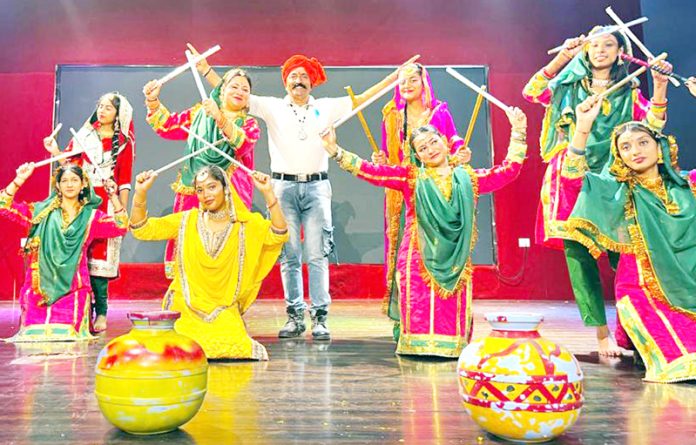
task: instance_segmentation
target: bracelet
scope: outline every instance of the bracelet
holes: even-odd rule
[[[123,206],[122,208],[116,211],[114,211],[114,214],[116,214],[120,213],[125,212],[125,208]]]
[[[336,152],[331,155],[330,156],[331,159],[336,159],[334,160],[338,161],[341,159],[343,150],[342,149],[340,146],[337,146],[337,148]]]
[[[514,131],[515,130],[511,131],[511,139],[524,140],[526,140],[526,132]]]
[[[547,72],[545,68],[543,69],[542,70],[542,76],[543,76],[548,80],[554,79],[555,75],[554,73],[553,75]]]
[[[283,235],[287,233],[288,232],[288,228],[287,227],[284,229],[279,229],[272,225],[271,226],[271,231],[275,234],[279,235]]]
[[[153,99],[147,98],[146,96],[146,102],[155,102],[160,100],[158,99],[160,98],[156,97]]]
[[[209,67],[203,75],[203,77],[207,77],[207,76],[210,72],[212,70],[212,66],[209,66]]]
[[[227,118],[223,115],[225,114],[221,114],[222,119],[218,120],[217,118],[216,120],[216,124],[222,131],[225,128],[228,122]]]
[[[14,195],[15,194],[10,194],[7,192],[7,188],[6,188],[2,190],[2,193],[9,197],[13,197]]]
[[[133,230],[134,229],[138,229],[142,227],[146,224],[148,220],[148,216],[146,214],[145,218],[137,223],[135,223],[129,222],[129,228]]]
[[[667,100],[666,98],[664,103],[659,103],[654,100],[652,97],[650,101],[653,106],[660,107],[666,107],[668,103],[668,98]]]
[[[583,131],[576,128],[575,132],[578,133],[588,135],[592,132],[590,131]]]
[[[579,156],[584,156],[586,153],[586,149],[580,149],[575,147],[571,145],[568,145],[568,150],[572,153]]]
[[[268,205],[265,207],[269,210],[273,207],[278,204],[278,198],[276,197],[274,201],[269,205]]]

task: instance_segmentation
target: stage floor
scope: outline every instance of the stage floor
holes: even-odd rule
[[[456,361],[396,357],[390,323],[381,313],[379,300],[339,301],[332,305],[329,323],[334,340],[330,342],[313,342],[310,335],[300,340],[277,340],[276,333],[286,320],[283,301],[258,301],[245,317],[251,334],[268,348],[271,362],[217,362],[210,365],[208,392],[200,412],[178,431],[160,436],[138,437],[119,432],[102,417],[93,394],[95,358],[108,339],[130,330],[125,314],[128,310],[158,309],[156,301],[115,302],[111,304],[108,334],[85,345],[52,344],[22,346],[0,342],[0,443],[5,444],[232,444],[319,444],[323,443],[430,444],[495,444],[505,442],[484,433],[469,418],[460,404],[455,376]],[[576,425],[553,444],[696,444],[696,384],[650,384],[641,382],[642,372],[632,366],[632,357],[600,363],[595,352],[594,331],[583,328],[574,303],[548,302],[475,301],[475,339],[490,332],[482,313],[495,310],[533,311],[545,314],[541,334],[568,347],[580,361],[585,375],[585,406]],[[17,328],[18,308],[9,302],[0,304],[0,337],[9,337]],[[614,308],[608,308],[610,319],[614,319]]]

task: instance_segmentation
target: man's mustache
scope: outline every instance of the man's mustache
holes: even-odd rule
[[[305,89],[308,89],[308,86],[300,82],[293,84],[292,89],[294,89],[298,87],[301,87]]]

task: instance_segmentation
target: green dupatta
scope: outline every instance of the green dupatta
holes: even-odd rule
[[[459,290],[471,273],[470,256],[475,240],[475,207],[477,196],[477,182],[471,168],[455,167],[452,173],[452,186],[451,199],[448,201],[438,188],[434,180],[420,166],[415,187],[415,207],[418,224],[418,246],[429,283],[447,296]]]
[[[80,261],[82,257],[82,250],[95,212],[102,201],[90,185],[83,189],[81,195],[86,195],[81,201],[83,205],[74,220],[64,230],[60,198],[57,195],[55,187],[49,198],[34,205],[32,216],[32,225],[29,232],[26,251],[38,249],[38,270],[34,272],[32,284],[33,291],[43,296],[42,303],[50,306],[64,296],[70,291]]]
[[[548,86],[553,92],[550,106],[546,108],[541,135],[540,143],[542,159],[547,162],[560,151],[567,146],[575,130],[575,107],[592,94],[583,84],[592,75],[585,51],[581,51],[556,77],[549,82]],[[609,159],[610,135],[613,129],[617,126],[633,119],[633,105],[634,101],[631,82],[624,86],[604,100],[603,109],[595,121],[588,139],[586,159],[590,171],[598,172],[606,165]]]
[[[640,267],[644,284],[652,295],[667,301],[670,305],[691,313],[696,311],[696,217],[696,199],[688,181],[681,174],[676,162],[678,149],[674,138],[657,134],[656,138],[660,146],[664,163],[658,166],[666,192],[667,201],[661,198],[631,175],[616,154],[615,144],[612,144],[612,165],[610,175],[587,173],[576,205],[568,221],[567,226],[572,237],[587,246],[596,257],[602,249],[635,254]]]
[[[204,109],[200,107],[193,118],[191,126],[191,131],[208,142],[216,145],[219,149],[235,158],[236,148],[242,143],[244,139],[228,141],[217,125],[214,118],[207,116]],[[208,149],[185,162],[181,170],[181,183],[187,186],[192,186],[195,173],[201,168],[208,165],[216,165],[225,170],[229,167],[230,161],[214,150]],[[227,79],[227,73],[223,79],[212,91],[210,96],[220,108],[221,102],[220,96],[222,88]],[[187,141],[188,153],[192,153],[204,147],[203,143],[189,134]],[[242,129],[247,117],[245,113],[235,117],[234,124]]]

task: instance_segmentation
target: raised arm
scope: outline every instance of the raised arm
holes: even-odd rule
[[[33,206],[27,203],[14,201],[14,196],[27,179],[30,177],[34,169],[34,163],[24,163],[16,171],[16,175],[12,182],[5,187],[0,193],[0,215],[9,219],[19,224],[23,227],[28,229],[31,225],[31,221],[33,210]]]
[[[354,108],[360,105],[388,86],[392,83],[397,80],[399,72],[404,66],[414,63],[421,55],[415,55],[379,82],[366,90],[362,93],[355,96],[354,102]]]
[[[500,189],[509,184],[519,176],[526,154],[527,147],[526,140],[527,121],[524,113],[518,108],[513,108],[513,111],[507,113],[511,126],[511,132],[509,145],[507,155],[502,164],[493,167],[489,169],[476,169],[475,173],[478,179],[478,187],[479,193],[490,193]]]
[[[582,49],[584,34],[579,37],[566,40],[564,44],[564,49],[555,56],[549,63],[536,73],[532,77],[525,86],[522,95],[528,102],[537,103],[547,106],[550,104],[552,93],[548,86],[549,81],[555,77]]]
[[[94,239],[101,239],[118,237],[126,234],[128,227],[128,215],[124,207],[121,203],[118,192],[118,187],[115,181],[109,180],[105,185],[105,190],[114,210],[114,215],[111,216],[99,210],[96,213],[95,218],[90,228],[90,237]]]
[[[146,106],[148,111],[146,121],[157,134],[161,137],[172,140],[187,140],[188,134],[181,127],[189,128],[195,115],[201,107],[201,102],[190,108],[179,113],[171,113],[164,104],[161,103],[159,97],[161,86],[156,79],[147,83],[143,88],[143,92],[146,98]]]
[[[283,214],[277,198],[274,193],[271,181],[270,176],[257,171],[255,171],[251,177],[254,184],[264,198],[269,213],[273,231],[278,234],[283,234],[287,232],[287,223]]]
[[[403,166],[379,165],[364,160],[357,155],[353,153],[343,149],[337,145],[335,132],[332,126],[321,133],[322,139],[325,149],[331,158],[335,159],[342,169],[365,181],[375,185],[403,191],[407,189],[412,178],[412,168]]]

